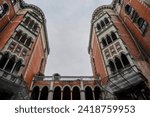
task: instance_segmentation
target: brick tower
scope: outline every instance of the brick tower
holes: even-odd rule
[[[32,80],[34,76],[38,74],[42,75],[44,74],[44,70],[46,63],[47,57],[49,53],[49,47],[48,43],[46,27],[45,22],[45,17],[41,9],[40,9],[36,6],[27,4],[22,0],[0,0],[0,99],[29,99],[29,89],[32,83]]]
[[[90,55],[93,72],[94,76],[99,77],[101,85],[108,91],[112,92],[116,99],[150,99],[149,95],[150,75],[150,44],[149,46],[150,40],[150,16],[149,18],[150,10],[150,4],[149,0],[114,0],[111,5],[101,6],[96,9],[93,14],[91,23],[91,27],[89,47],[88,51]]]

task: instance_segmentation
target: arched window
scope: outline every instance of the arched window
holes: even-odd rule
[[[92,90],[88,85],[85,89],[85,96],[86,100],[93,100],[93,94]]]
[[[103,37],[102,39],[102,43],[103,47],[106,47],[107,45],[106,41]]]
[[[112,41],[109,35],[107,35],[106,38],[108,44],[112,43]]]
[[[31,100],[38,100],[39,96],[39,87],[37,86],[33,88],[31,96]]]
[[[131,12],[132,10],[132,8],[130,5],[126,5],[125,8],[125,12],[128,16]]]
[[[109,64],[110,70],[113,74],[116,70],[114,63],[111,61],[109,61]]]
[[[23,45],[27,39],[27,34],[23,34],[23,35],[20,40],[21,43],[22,41]]]
[[[48,87],[46,85],[42,90],[41,92],[40,99],[41,100],[48,100]]]
[[[33,31],[37,32],[38,27],[38,23],[35,23],[34,27],[33,25]]]
[[[29,24],[29,28],[33,28],[34,22],[34,20],[32,20]]]
[[[117,70],[119,70],[123,68],[123,66],[119,58],[116,57],[115,59],[115,63],[117,68]]]
[[[14,38],[14,39],[19,40],[20,40],[20,39],[22,35],[22,31],[20,29],[17,33],[16,31],[16,34]]]
[[[78,87],[74,87],[72,93],[72,100],[80,100],[80,89]]]
[[[9,53],[5,53],[2,57],[0,61],[0,68],[3,69],[9,59]]]
[[[32,38],[30,37],[29,37],[26,42],[25,44],[27,47],[31,47],[30,46],[32,42]]]
[[[20,69],[22,65],[22,60],[19,60],[16,64],[14,68],[13,73],[17,75],[20,70]]]
[[[71,91],[69,87],[67,85],[63,90],[63,100],[71,100]]]
[[[141,28],[144,22],[144,19],[143,18],[139,18],[137,22],[139,27],[140,28]]]
[[[111,32],[111,36],[113,41],[115,41],[117,38],[116,34],[113,32]]]
[[[4,5],[0,5],[0,18],[2,18],[6,13],[7,11],[8,13],[9,7],[7,3],[2,4]]]
[[[100,23],[102,28],[106,27],[105,26],[105,24],[102,20]]]
[[[12,56],[9,60],[5,68],[4,69],[9,72],[11,72],[14,66],[16,61],[16,57],[14,56]]]
[[[55,87],[53,95],[53,100],[61,100],[61,88],[59,87]]]
[[[130,64],[126,56],[127,55],[121,54],[121,59],[124,66],[126,66],[130,65]]]
[[[4,3],[3,6],[5,12],[8,12],[9,8],[8,4],[6,3]]]
[[[30,17],[26,17],[26,20],[25,18],[24,24],[28,25],[31,19]]]
[[[104,19],[106,26],[107,24],[108,26],[109,22],[108,18],[106,18]]]
[[[97,30],[101,30],[101,27],[99,23],[98,22],[96,26]]]
[[[101,92],[100,88],[99,88],[97,85],[94,89],[95,100],[98,100],[102,99]]]

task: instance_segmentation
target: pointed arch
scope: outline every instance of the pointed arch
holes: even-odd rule
[[[110,23],[108,19],[109,18],[104,18],[104,21],[107,26],[109,23]]]
[[[95,100],[99,100],[103,97],[101,95],[101,91],[100,87],[96,86],[94,89],[94,92]]]
[[[106,47],[107,45],[107,43],[105,39],[103,37],[102,39],[102,43],[103,47]]]
[[[80,100],[81,99],[80,95],[80,91],[79,87],[75,86],[73,89],[72,94],[72,100]]]
[[[117,56],[115,59],[115,64],[117,68],[117,70],[119,70],[123,68],[123,66],[119,58]]]
[[[9,59],[10,56],[8,52],[4,53],[0,61],[0,68],[3,69]]]
[[[114,42],[117,38],[116,34],[113,32],[111,32],[111,37]]]
[[[111,37],[108,35],[107,34],[106,39],[108,44],[112,43]]]
[[[48,100],[48,87],[46,85],[42,90],[41,92],[40,99],[41,100]]]
[[[63,90],[63,100],[71,100],[71,91],[69,87],[67,86],[65,86]]]
[[[53,99],[54,100],[61,100],[61,88],[58,86],[54,88]]]
[[[114,73],[116,70],[114,63],[110,60],[109,63],[109,65],[111,73]]]
[[[101,30],[101,27],[99,23],[97,23],[96,26],[97,30]]]
[[[93,92],[91,87],[87,86],[85,89],[85,99],[88,100],[93,100]]]
[[[100,22],[102,29],[103,27],[104,29],[105,25],[104,21],[102,21]]]
[[[31,96],[31,100],[38,100],[39,96],[39,94],[40,88],[37,86],[33,88]]]
[[[121,53],[121,59],[124,66],[129,66],[130,64],[129,60],[128,59],[125,54]]]

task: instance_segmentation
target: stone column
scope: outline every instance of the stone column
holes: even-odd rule
[[[50,89],[48,95],[48,100],[53,100],[53,82],[54,84],[53,79],[50,84]]]
[[[82,78],[80,82],[81,87],[80,94],[81,100],[85,100],[85,92],[83,82]]]

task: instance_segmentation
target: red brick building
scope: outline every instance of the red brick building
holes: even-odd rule
[[[45,17],[41,9],[36,6],[27,4],[22,0],[0,0],[0,99],[29,99],[29,89],[32,83],[33,77],[38,74],[44,74],[44,71],[48,54],[49,54],[49,48],[47,34],[45,20],[46,22]]]
[[[111,5],[101,6],[96,9],[93,14],[91,23],[91,27],[89,47],[88,51],[90,55],[93,72],[95,76],[99,77],[101,84],[107,91],[109,90],[114,95],[116,99],[149,99],[150,77],[150,44],[149,46],[150,40],[150,16],[149,18],[150,10],[150,0],[114,0]]]

